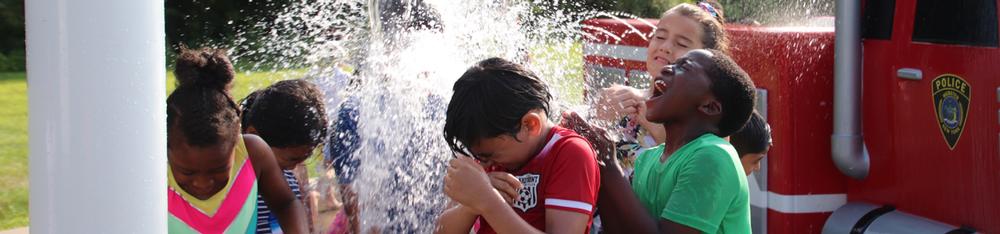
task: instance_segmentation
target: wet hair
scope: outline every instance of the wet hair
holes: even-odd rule
[[[513,137],[517,140],[516,134],[520,131],[520,124],[522,117],[530,111],[540,109],[548,113],[550,108],[549,103],[552,97],[546,84],[533,72],[518,64],[499,58],[491,58],[479,62],[467,70],[455,83],[453,87],[454,93],[447,108],[444,132],[444,136],[451,149],[458,154],[472,155],[463,147],[469,147],[476,144],[483,139],[495,137],[505,134]]]
[[[174,73],[177,80],[177,86],[167,99],[167,109],[168,147],[176,142],[170,142],[171,134],[181,134],[189,145],[199,147],[206,147],[216,145],[235,136],[239,133],[239,110],[229,92],[235,76],[233,67],[224,50],[212,49],[189,49],[183,48],[176,60]]]
[[[739,156],[742,157],[745,155],[753,153],[764,153],[770,146],[772,141],[771,136],[771,129],[769,125],[760,114],[755,111],[751,114],[750,118],[741,130],[734,133],[730,136],[730,142],[736,150]]]
[[[739,130],[744,126],[754,109],[756,94],[755,87],[748,74],[731,59],[728,55],[717,50],[708,50],[715,55],[711,57],[713,64],[712,66],[706,66],[706,72],[711,82],[710,90],[720,103],[722,110],[722,116],[718,124],[719,134],[720,137],[726,137]]]
[[[711,1],[706,1],[701,3],[707,4],[712,6],[716,14],[714,15],[707,10],[697,5],[686,3],[679,4],[663,13],[661,17],[672,13],[676,13],[689,18],[698,23],[703,30],[702,43],[706,49],[712,49],[721,51],[727,53],[729,52],[729,41],[725,29],[723,25],[724,21],[724,15],[720,5]]]
[[[302,146],[315,146],[320,144],[327,135],[327,118],[323,94],[315,84],[302,79],[280,81],[264,89],[253,92],[241,101],[242,114],[242,128],[244,132],[250,127],[255,128],[257,134],[271,146],[280,148]]]

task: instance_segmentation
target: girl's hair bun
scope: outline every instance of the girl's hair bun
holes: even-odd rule
[[[228,90],[235,76],[235,72],[233,66],[228,57],[225,50],[219,49],[211,49],[207,48],[191,50],[191,49],[182,48],[176,60],[175,71],[175,75],[178,82],[178,87],[183,86],[198,86],[215,89]]]

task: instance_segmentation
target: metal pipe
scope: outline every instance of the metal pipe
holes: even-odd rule
[[[934,220],[908,213],[888,207],[881,208],[872,204],[861,202],[852,202],[841,207],[831,214],[822,228],[822,234],[861,233],[910,233],[914,234],[925,233],[951,233],[961,228]],[[975,232],[970,229],[964,229],[972,231],[968,233]],[[964,232],[954,232],[957,233],[966,233]]]
[[[90,232],[113,233],[163,233],[167,231],[165,90],[165,34],[163,1],[111,0],[77,1],[73,0],[30,0],[25,3],[29,108],[30,190],[30,232],[35,233],[71,233]]]
[[[841,172],[852,178],[863,179],[868,175],[869,167],[869,158],[864,148],[861,127],[861,53],[861,15],[860,0],[836,0],[835,34],[835,66],[834,97],[834,118],[833,133],[831,137],[831,152],[834,163]]]

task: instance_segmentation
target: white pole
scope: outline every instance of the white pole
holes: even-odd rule
[[[25,0],[29,105],[30,182],[30,231],[34,233],[166,233],[165,57],[164,1],[160,0]]]

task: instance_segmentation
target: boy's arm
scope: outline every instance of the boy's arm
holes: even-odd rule
[[[604,230],[609,233],[701,233],[700,231],[677,223],[669,220],[648,216],[647,209],[641,203],[632,191],[632,189],[629,184],[621,174],[620,167],[614,166],[617,170],[607,166],[602,168],[601,173],[601,186],[597,204],[601,214],[601,219]]]
[[[260,195],[264,198],[272,212],[276,215],[283,230],[287,233],[304,233],[308,232],[306,213],[305,207],[295,196],[288,185],[269,147],[262,139],[255,135],[245,134],[243,136],[250,159],[257,174]]]
[[[491,207],[486,209],[482,216],[497,233],[559,233],[574,234],[583,233],[586,229],[589,218],[589,216],[581,213],[556,209],[546,209],[546,228],[545,232],[537,229],[524,220],[507,204],[494,202]],[[463,233],[469,230],[466,226]],[[474,223],[474,215],[472,220]],[[470,222],[469,227],[472,227]]]
[[[601,167],[601,185],[598,198],[597,206],[601,214],[602,227],[609,233],[652,233],[656,232],[656,220],[650,218],[645,208],[634,194],[628,182],[622,175],[621,169],[611,155],[610,163],[604,159],[605,165]]]
[[[436,233],[467,233],[474,224],[479,214],[470,208],[457,203],[455,203],[440,216],[438,221]],[[522,185],[518,179],[509,173],[501,172],[489,172],[490,183],[503,197],[503,198],[508,205],[514,202],[519,194],[518,190],[522,188]]]
[[[472,158],[465,157],[450,160],[445,181],[444,193],[456,202],[478,213],[499,233],[543,233],[533,227],[516,214],[500,193],[492,187],[488,176],[480,164]]]
[[[546,209],[546,233],[564,233],[571,234],[584,233],[588,226],[588,221],[591,219],[590,215],[557,209]]]
[[[483,217],[497,233],[545,233],[532,226],[515,213],[515,211],[501,200],[500,202],[492,201],[489,204],[482,214]],[[546,215],[549,214],[547,209]],[[582,233],[582,229],[581,231],[576,233]],[[549,220],[547,216],[547,222]]]
[[[739,176],[743,176],[732,170],[734,166],[731,159],[719,156],[725,151],[709,150],[703,150],[695,154],[692,160],[686,163],[680,171],[670,198],[663,210],[655,211],[656,216],[649,216],[647,212],[640,214],[636,211],[648,211],[644,208],[634,209],[642,206],[632,191],[622,186],[612,186],[602,187],[600,207],[602,212],[609,211],[614,214],[608,217],[612,220],[602,220],[610,232],[675,233],[714,233],[718,231],[718,227],[740,189]],[[605,185],[613,184],[626,185],[624,177],[612,178],[608,176]],[[608,167],[608,171],[614,171],[616,167]],[[739,232],[745,230],[733,230]]]
[[[472,210],[457,203],[456,205],[444,211],[437,221],[435,233],[440,234],[468,234],[475,222],[478,215]]]
[[[635,196],[629,183],[622,175],[622,170],[616,158],[615,144],[610,135],[605,129],[592,125],[575,113],[570,113],[564,116],[562,125],[575,131],[590,142],[594,148],[599,167],[600,186],[597,207],[601,215],[603,229],[609,233],[654,233],[657,229],[657,221],[649,216],[645,208]]]
[[[438,221],[438,233],[464,233],[468,231],[475,219],[474,213],[479,213],[483,218],[498,233],[545,233],[535,228],[520,217],[503,198],[499,191],[490,186],[490,180],[479,164],[471,158],[458,158],[452,160],[449,164],[448,174],[445,179],[445,192],[454,200],[462,204],[458,207],[447,210]],[[546,205],[546,225],[548,233],[580,233],[585,232],[589,218],[589,207],[586,212],[569,211],[556,205]],[[587,178],[575,178],[585,180]],[[594,162],[592,158],[590,162]]]
[[[571,234],[583,233],[586,229],[589,216],[579,213],[555,209],[546,209],[546,222],[547,232],[543,232],[535,228],[518,216],[510,206],[504,203],[496,203],[497,206],[488,209],[482,215],[483,217],[497,233],[564,233]],[[442,215],[438,222],[438,229],[436,233],[452,233],[461,234],[468,233],[475,221],[476,217],[473,211],[462,208],[460,204],[459,206],[448,210]]]
[[[544,173],[542,180],[547,184],[544,190],[544,205],[546,209],[546,233],[582,233],[586,231],[597,200],[600,183],[600,175],[595,153],[589,142],[581,138],[571,137],[558,144],[549,157],[553,157],[550,166]]]
[[[562,125],[574,130],[591,142],[595,149],[597,156],[600,174],[600,185],[597,206],[601,214],[603,228],[609,233],[699,233],[698,231],[686,226],[678,224],[672,221],[649,216],[645,208],[634,194],[631,185],[622,175],[622,170],[616,158],[616,152],[610,136],[605,129],[592,125],[575,113],[568,113]]]

